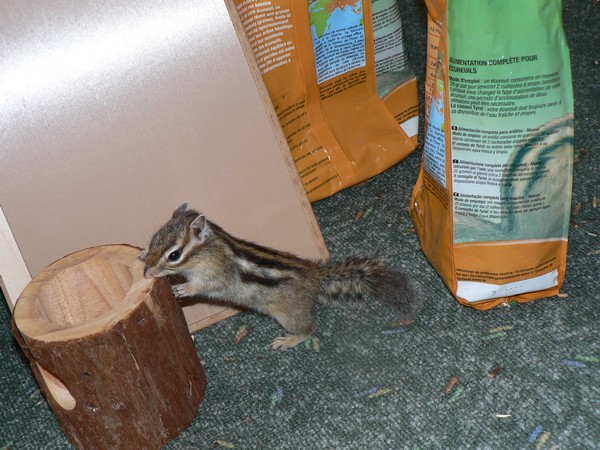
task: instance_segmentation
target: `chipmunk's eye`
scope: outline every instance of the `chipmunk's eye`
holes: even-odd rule
[[[174,250],[167,256],[167,260],[173,262],[174,262],[180,259],[181,255],[181,251],[179,250]]]

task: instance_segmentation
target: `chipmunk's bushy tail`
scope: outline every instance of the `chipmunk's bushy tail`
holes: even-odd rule
[[[331,261],[326,262],[324,266],[325,272],[324,280],[319,300],[325,304],[348,305],[359,307],[374,298],[393,308],[401,318],[405,319],[414,317],[419,304],[418,294],[415,286],[410,278],[405,273],[389,268],[384,262],[367,258],[353,258],[341,262]]]

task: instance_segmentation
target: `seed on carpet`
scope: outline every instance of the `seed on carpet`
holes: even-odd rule
[[[551,435],[551,433],[550,432],[546,432],[542,434],[536,447],[537,450],[541,450],[549,439]]]
[[[39,387],[35,385],[33,386],[32,386],[27,390],[26,394],[30,396],[28,397],[31,398],[35,395],[37,395],[38,390],[39,392]]]
[[[384,330],[380,333],[387,335],[399,334],[405,332],[406,330],[407,329],[399,328],[395,328],[391,329]]]
[[[490,378],[495,378],[504,368],[504,367],[500,365],[497,365],[488,371],[488,376],[492,377]]]
[[[236,344],[239,344],[249,333],[248,327],[245,325],[241,327],[240,327],[236,333],[234,339]]]
[[[567,359],[562,360],[563,364],[571,367],[582,368],[587,368],[588,366],[586,363],[579,361]]]
[[[371,215],[373,211],[373,207],[369,207],[365,212],[362,218],[362,219],[366,220]]]
[[[462,386],[458,386],[454,391],[450,398],[448,399],[449,403],[452,403],[458,400],[459,396],[460,397],[464,390],[464,387]]]
[[[31,400],[41,395],[42,395],[41,390],[37,387],[35,387],[28,391],[29,396],[28,399]]]
[[[392,390],[391,388],[385,388],[378,390],[369,395],[368,396],[369,399],[378,397],[389,394],[393,391]]]
[[[276,391],[272,394],[270,398],[271,402],[271,407],[275,407],[276,405],[280,403],[283,397],[283,389],[281,386],[277,386]]]
[[[490,334],[486,336],[483,336],[482,339],[486,341],[504,337],[508,334],[506,333],[508,332],[502,331],[499,332]]]
[[[355,398],[361,398],[366,397],[378,391],[379,389],[378,387],[374,387],[360,392],[354,395]]]
[[[445,388],[445,393],[448,394],[455,388],[459,381],[459,377],[457,376],[453,376]]]
[[[305,348],[307,349],[311,349],[311,346],[314,351],[319,352],[320,350],[320,341],[317,337],[313,336],[312,337],[306,340],[305,343]]]
[[[533,443],[543,431],[543,426],[540,424],[541,425],[537,425],[533,431],[530,434],[528,438],[528,442],[531,443]]]

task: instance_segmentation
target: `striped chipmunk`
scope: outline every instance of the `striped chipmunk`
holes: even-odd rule
[[[149,279],[175,275],[184,278],[186,282],[171,287],[175,297],[200,296],[254,310],[273,318],[283,326],[288,334],[274,339],[270,348],[283,350],[295,346],[309,338],[315,330],[314,315],[315,304],[318,300],[325,304],[359,306],[371,299],[376,298],[394,309],[400,320],[412,319],[416,311],[417,299],[415,287],[406,274],[388,268],[383,262],[367,258],[355,258],[337,262],[331,260],[313,261],[237,238],[232,236],[198,212],[187,208],[185,202],[174,211],[171,219],[154,234],[148,248],[140,254],[140,260],[145,263],[144,276]]]

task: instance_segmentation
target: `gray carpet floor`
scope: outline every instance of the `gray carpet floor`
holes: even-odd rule
[[[360,311],[320,307],[316,336],[295,349],[280,353],[269,350],[268,343],[283,330],[272,320],[252,313],[242,313],[195,334],[195,342],[210,382],[200,412],[189,428],[167,445],[166,449],[248,448],[271,448],[466,449],[600,449],[600,208],[594,206],[592,197],[600,195],[600,166],[598,137],[600,129],[600,6],[597,0],[564,0],[565,26],[571,50],[575,98],[576,130],[573,207],[569,246],[568,269],[563,298],[555,297],[483,312],[458,305],[422,254],[407,211],[410,194],[419,169],[421,150],[378,177],[313,205],[332,256],[343,256],[367,251],[385,258],[410,273],[419,285],[423,304],[415,323],[395,329],[387,312],[376,308]],[[35,381],[10,332],[8,308],[0,306],[0,400],[0,449],[61,449],[70,447],[52,413],[38,391]],[[407,41],[422,93],[426,45],[425,8],[421,0],[400,0]],[[234,335],[245,326],[249,334],[238,343]],[[359,209],[371,213],[355,221]]]

